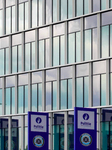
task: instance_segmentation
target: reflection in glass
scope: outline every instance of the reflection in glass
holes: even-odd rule
[[[101,34],[102,32],[101,41],[102,55],[102,58],[110,56],[109,55],[109,26],[105,26],[101,28]]]
[[[73,14],[73,5],[72,0],[69,0],[68,3],[68,19],[71,18],[72,18]]]
[[[8,74],[9,72],[9,48],[6,48],[5,51],[5,74]]]
[[[42,0],[39,0],[39,26],[42,25],[42,13],[43,15],[42,6]]]
[[[4,49],[0,49],[0,75],[4,75]]]
[[[3,10],[0,10],[0,23],[1,21],[0,26],[0,37],[3,33],[3,25],[2,27],[3,22],[2,24],[3,18]]]
[[[39,40],[47,38],[49,38],[49,36],[50,32],[49,27],[43,27],[45,28],[40,28],[39,31]]]
[[[2,115],[2,89],[0,89],[0,115]]]
[[[26,44],[25,45],[25,71],[31,70],[30,69],[30,43]]]
[[[96,75],[98,76],[93,76],[93,106],[100,106],[100,75]]]
[[[67,109],[67,80],[61,80],[61,102],[60,105],[61,103],[60,109]]]
[[[84,77],[84,107],[88,107],[89,105],[89,77]]]
[[[71,109],[72,107],[72,79],[69,79],[68,82],[68,87],[67,85],[68,89],[68,109]]]
[[[76,107],[83,107],[83,78],[76,78]],[[80,91],[80,92],[79,93],[79,91]]]
[[[37,26],[37,0],[32,0],[32,27],[33,27]]]
[[[57,0],[53,0],[53,22],[56,22],[57,20]]]
[[[46,0],[46,24],[47,24],[51,23],[52,19],[52,0]],[[55,0],[55,1],[56,1],[57,0]]]
[[[106,61],[100,61],[98,62],[94,62],[93,65],[93,74],[97,74],[106,73]]]
[[[76,19],[78,20],[73,20],[68,22],[68,33],[79,31],[80,31],[81,27],[80,23],[80,19]]]
[[[20,4],[19,5],[19,31],[23,30],[24,26],[24,3]]]
[[[76,16],[80,16],[83,15],[83,0],[77,0],[76,3]]]
[[[85,30],[84,33],[84,59],[85,61],[90,60],[91,60],[91,30]]]
[[[32,87],[32,109],[30,110],[34,111],[37,111],[37,84],[33,84]]]
[[[25,29],[28,29],[28,2],[24,3],[25,5],[25,20],[24,21],[25,25]]]
[[[50,40],[48,39],[47,38],[45,42],[46,46],[45,45],[46,48],[46,67],[50,67]]]
[[[22,46],[20,44],[18,47],[18,72],[21,72],[22,70],[22,60],[21,62],[22,58]]]
[[[100,0],[93,0],[93,12],[99,11],[100,9]]]
[[[59,65],[59,37],[55,37],[54,39],[53,37],[53,66],[55,66]]]
[[[42,111],[42,84],[38,84],[38,111]]]
[[[60,63],[61,65],[65,64],[65,47],[64,36],[60,36],[60,50],[61,58]]]
[[[112,0],[109,0],[109,5],[110,7],[108,8],[112,8]]]
[[[42,72],[41,71],[39,72],[33,72],[32,75],[32,83],[37,83],[42,82]]]
[[[74,34],[69,34],[68,37],[68,63],[71,64],[69,63],[74,63],[75,61],[75,34],[73,33]]]
[[[57,110],[57,82],[55,82],[57,81],[53,82],[53,107],[52,105],[53,108],[51,109],[56,110]]]
[[[63,35],[65,32],[65,25],[66,24],[63,23],[59,24],[53,25],[53,36]]]
[[[35,69],[35,42],[32,42],[31,45],[32,54],[32,58],[31,61],[32,59],[31,68],[32,70]]]
[[[112,11],[107,11],[109,12],[102,13],[101,16],[102,20],[101,18],[102,24],[103,25],[105,25],[112,24],[112,20],[110,19],[112,15]]]
[[[13,86],[12,90],[12,94],[11,92],[12,96],[12,104],[11,102],[12,108],[12,114],[15,114],[15,88]]]
[[[89,12],[89,0],[84,0],[84,14],[88,14]]]
[[[101,0],[101,10],[102,10],[106,9],[106,5],[107,1],[105,0]]]
[[[84,20],[84,29],[94,28],[97,27],[97,15],[91,15],[93,16],[85,17]]]
[[[52,110],[52,86],[51,82],[47,82],[46,85],[46,108],[47,112],[48,110]]]
[[[72,67],[70,66],[66,67],[62,67],[61,70],[61,79],[62,79],[72,78]]]
[[[24,95],[24,86],[19,86],[18,89],[18,113],[23,113],[23,109],[24,105],[23,107]]]
[[[101,106],[107,105],[106,104],[106,74],[102,74],[104,75],[101,75]]]
[[[18,72],[17,71],[17,46],[13,47],[12,48],[12,73]]]
[[[49,69],[51,70],[46,70],[46,81],[52,81],[57,80],[57,70],[55,69]]]
[[[97,43],[97,28],[93,28],[95,29],[92,29],[92,47],[93,55],[93,59],[97,59],[98,58],[98,54]]]
[[[6,34],[12,33],[11,32],[11,7],[7,8],[6,9]]]
[[[67,19],[67,0],[61,0],[61,20]]]
[[[112,41],[112,25],[110,25],[110,56],[112,56],[112,43],[111,45]]]
[[[112,72],[110,75],[110,105],[112,105]]]
[[[76,62],[80,62],[81,60],[81,36],[80,32],[77,32],[76,35]]]
[[[28,137],[27,139],[28,135],[28,127],[23,128],[25,129],[25,146],[24,150],[28,150]]]
[[[39,41],[39,68],[44,68],[44,54],[45,56],[44,49],[44,40],[40,40],[42,41]]]
[[[28,74],[20,74],[22,75],[18,75],[18,85],[23,85],[28,84]]]
[[[73,150],[74,148],[74,124],[69,124],[67,125],[68,131],[67,135],[69,135],[67,137],[69,138],[66,140],[71,142],[68,142],[68,146],[67,150]]]
[[[12,32],[15,32],[15,6],[13,6],[12,9]]]
[[[24,99],[25,103],[24,101],[25,106],[24,111],[26,114],[28,111],[28,86],[25,86],[25,90],[24,88],[25,92],[24,95],[25,95]]]
[[[89,63],[85,63],[87,64],[76,65],[76,77],[85,76],[89,75]]]

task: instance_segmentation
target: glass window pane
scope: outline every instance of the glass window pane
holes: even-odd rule
[[[26,44],[25,45],[25,71],[31,70],[30,69],[30,43]]]
[[[80,31],[81,27],[80,23],[80,19],[76,19],[78,20],[69,21],[68,24],[68,33],[79,31]]]
[[[28,113],[28,86],[25,86],[25,106],[24,110],[26,110],[23,112]]]
[[[63,109],[67,109],[67,80],[61,80],[61,103],[59,104],[61,104],[60,108]]]
[[[6,88],[5,91],[6,92],[5,95],[6,96],[5,103],[5,114],[10,114],[10,109],[11,105],[10,107],[11,103],[11,88]]]
[[[0,10],[0,23],[1,21],[0,26],[0,36],[3,35],[3,28],[2,23],[3,25],[2,21],[3,23],[3,10]]]
[[[94,16],[86,17],[84,19],[84,29],[94,28],[97,27],[97,15],[92,15]]]
[[[28,2],[26,2],[25,5],[25,29],[28,29]]]
[[[88,14],[89,12],[89,0],[84,0],[84,14]]]
[[[101,75],[101,104],[102,106],[106,105],[106,74],[102,74],[104,75]]]
[[[42,0],[39,0],[39,26],[42,25],[42,13],[43,15],[42,6]]]
[[[101,0],[101,10],[102,10],[106,9],[106,5],[107,1],[105,0]]]
[[[83,0],[77,0],[76,3],[76,16],[80,16],[83,15]]]
[[[61,70],[61,79],[73,78],[72,77],[72,67],[71,66],[69,67],[62,67]]]
[[[97,28],[93,29],[92,30],[92,47],[93,55],[93,59],[98,59],[98,55],[97,42],[97,37],[96,39],[97,35]]]
[[[11,87],[15,86],[15,76],[8,76],[10,77],[6,77],[6,87]]]
[[[19,4],[19,31],[23,30],[24,26],[24,4],[22,3],[23,4]]]
[[[55,66],[59,65],[59,37],[55,37],[54,39],[53,37],[53,66]]]
[[[51,99],[52,101],[52,96],[51,98],[52,94],[51,91],[52,93],[52,87],[51,82],[47,82],[49,83],[46,83],[46,110],[49,111],[47,110],[52,110],[52,106],[51,103],[52,105]]]
[[[64,23],[60,23],[62,24],[53,25],[53,36],[56,36],[61,35],[65,33],[65,24]]]
[[[51,23],[52,19],[52,0],[46,0],[46,24],[47,24]],[[55,0],[55,1],[56,1],[57,0]]]
[[[67,0],[61,0],[61,20],[67,19]]]
[[[112,41],[112,25],[110,25],[110,56],[112,56],[112,43],[111,45]]]
[[[2,84],[3,80],[4,79],[0,78],[0,88],[2,88]]]
[[[40,28],[39,31],[39,40],[42,39],[49,38],[50,32],[49,31],[49,27],[44,27],[46,28]]]
[[[74,63],[75,61],[75,34],[69,34],[68,37],[68,61],[69,65],[70,63]]]
[[[76,62],[80,62],[81,60],[81,36],[80,32],[77,32],[76,35]]]
[[[84,76],[88,76],[89,74],[89,64],[87,62],[86,64],[76,65],[76,77]]]
[[[37,111],[37,84],[33,84],[35,85],[32,85],[32,111]]]
[[[48,39],[47,38],[45,43],[46,45],[46,67],[50,67],[50,58],[51,60],[50,55],[50,40]]]
[[[100,106],[100,75],[96,75],[98,76],[93,76],[93,106]]]
[[[18,75],[18,85],[23,85],[28,84],[28,74],[21,74],[23,75]]]
[[[42,84],[38,84],[38,111],[42,111]]]
[[[12,33],[11,32],[11,7],[7,8],[6,9],[6,34]]]
[[[56,69],[52,69],[50,70],[46,70],[46,81],[52,81],[57,80],[57,70]]]
[[[4,75],[4,49],[1,49],[0,52],[0,69],[1,67],[0,71],[0,75]]]
[[[23,100],[24,102],[23,98],[24,100],[24,94],[23,90],[24,92],[24,88],[25,87],[21,86],[19,87],[18,88],[18,113],[23,113]]]
[[[76,107],[83,107],[83,78],[76,78]],[[79,93],[79,91],[80,91],[80,92]]]
[[[100,0],[93,0],[93,12],[99,11],[100,9]]]
[[[88,107],[89,105],[89,77],[84,77],[84,107]]]
[[[15,88],[13,86],[11,95],[12,97],[12,114],[15,114]]]
[[[109,0],[109,3],[111,9],[112,7],[112,0]]]
[[[112,105],[112,73],[110,73],[110,103],[108,104]]]
[[[84,60],[86,61],[91,60],[91,30],[87,30],[85,31],[84,32],[84,41],[85,39],[84,44]]]
[[[57,0],[53,0],[53,22],[56,22],[57,20]]]
[[[15,32],[15,6],[13,6],[12,9],[12,32]]]
[[[32,75],[32,83],[37,83],[42,82],[42,72],[33,72]]]
[[[69,79],[68,82],[68,109],[71,109],[72,107],[72,79]]]
[[[8,74],[9,72],[9,48],[6,48],[5,51],[5,55],[6,53],[5,58],[5,73]]]
[[[64,65],[65,63],[65,36],[61,36],[60,39],[60,54],[61,56],[60,65]]]
[[[9,0],[11,1],[7,0],[6,1],[6,7],[11,6],[15,4],[15,0]]]
[[[2,89],[0,89],[0,115],[2,115]]]
[[[22,60],[21,62],[22,58],[22,46],[20,44],[18,47],[18,72],[21,72],[22,70]]]
[[[68,3],[68,18],[72,18],[73,14],[73,5],[72,0],[69,0]]]
[[[28,135],[28,127],[25,127],[25,149],[23,150],[27,150],[28,148],[28,139],[27,141],[28,137],[27,139]]]
[[[53,82],[53,110],[57,110],[57,82]]]
[[[0,0],[0,9],[3,8],[3,0]]]
[[[33,42],[31,43],[32,51],[32,64],[31,69],[34,70],[35,68],[35,42]]]
[[[37,0],[32,0],[32,27],[33,27],[37,26]]]
[[[112,24],[112,20],[110,19],[112,15],[112,11],[110,11],[108,12],[102,13],[101,16],[102,20],[101,18],[102,22],[102,25],[105,25]]]
[[[12,73],[18,72],[17,71],[17,46],[13,47],[12,48]]]
[[[93,65],[93,74],[97,74],[106,73],[106,61],[100,61],[98,62],[94,62]]]
[[[14,34],[16,35],[12,35],[12,46],[22,44],[22,34]]]
[[[101,28],[101,34],[102,32],[101,40],[101,44],[102,54],[102,58],[107,57],[109,57],[109,26],[105,26]]]
[[[9,36],[8,36],[4,38],[0,38],[0,48],[4,48],[9,47]]]
[[[44,54],[45,56],[44,47],[44,40],[40,40],[42,41],[39,41],[39,68],[44,68]]]
[[[35,30],[33,30],[31,31],[25,32],[25,43],[26,43],[30,42],[35,41]]]

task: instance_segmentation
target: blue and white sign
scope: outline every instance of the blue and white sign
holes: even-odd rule
[[[80,150],[78,149],[89,150],[97,150],[97,144],[96,146],[97,141],[97,137],[96,120],[96,109],[86,108],[81,108],[75,107],[74,110],[74,150]]]
[[[32,112],[28,112],[28,150],[37,150],[39,147],[39,150],[48,150],[48,113]]]

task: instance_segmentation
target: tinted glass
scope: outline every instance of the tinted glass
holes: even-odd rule
[[[80,19],[76,19],[78,20],[69,21],[68,24],[68,31],[69,33],[73,32],[80,31],[81,27],[80,23]]]
[[[51,69],[53,70],[47,70],[46,73],[46,81],[50,81],[57,80],[57,70],[55,69]]]
[[[85,17],[84,20],[84,29],[87,29],[97,27],[97,15],[93,15],[95,16]]]
[[[86,76],[89,75],[89,64],[83,64],[79,65],[76,65],[76,76],[78,77],[82,76]]]
[[[102,25],[112,24],[112,19],[110,19],[112,15],[112,11],[108,11],[110,12],[103,13],[101,14],[102,20]]]

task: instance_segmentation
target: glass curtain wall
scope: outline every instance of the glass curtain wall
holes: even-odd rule
[[[2,83],[3,79],[1,77],[0,79],[0,115],[2,115]]]
[[[3,1],[0,1],[0,36],[3,35]]]

